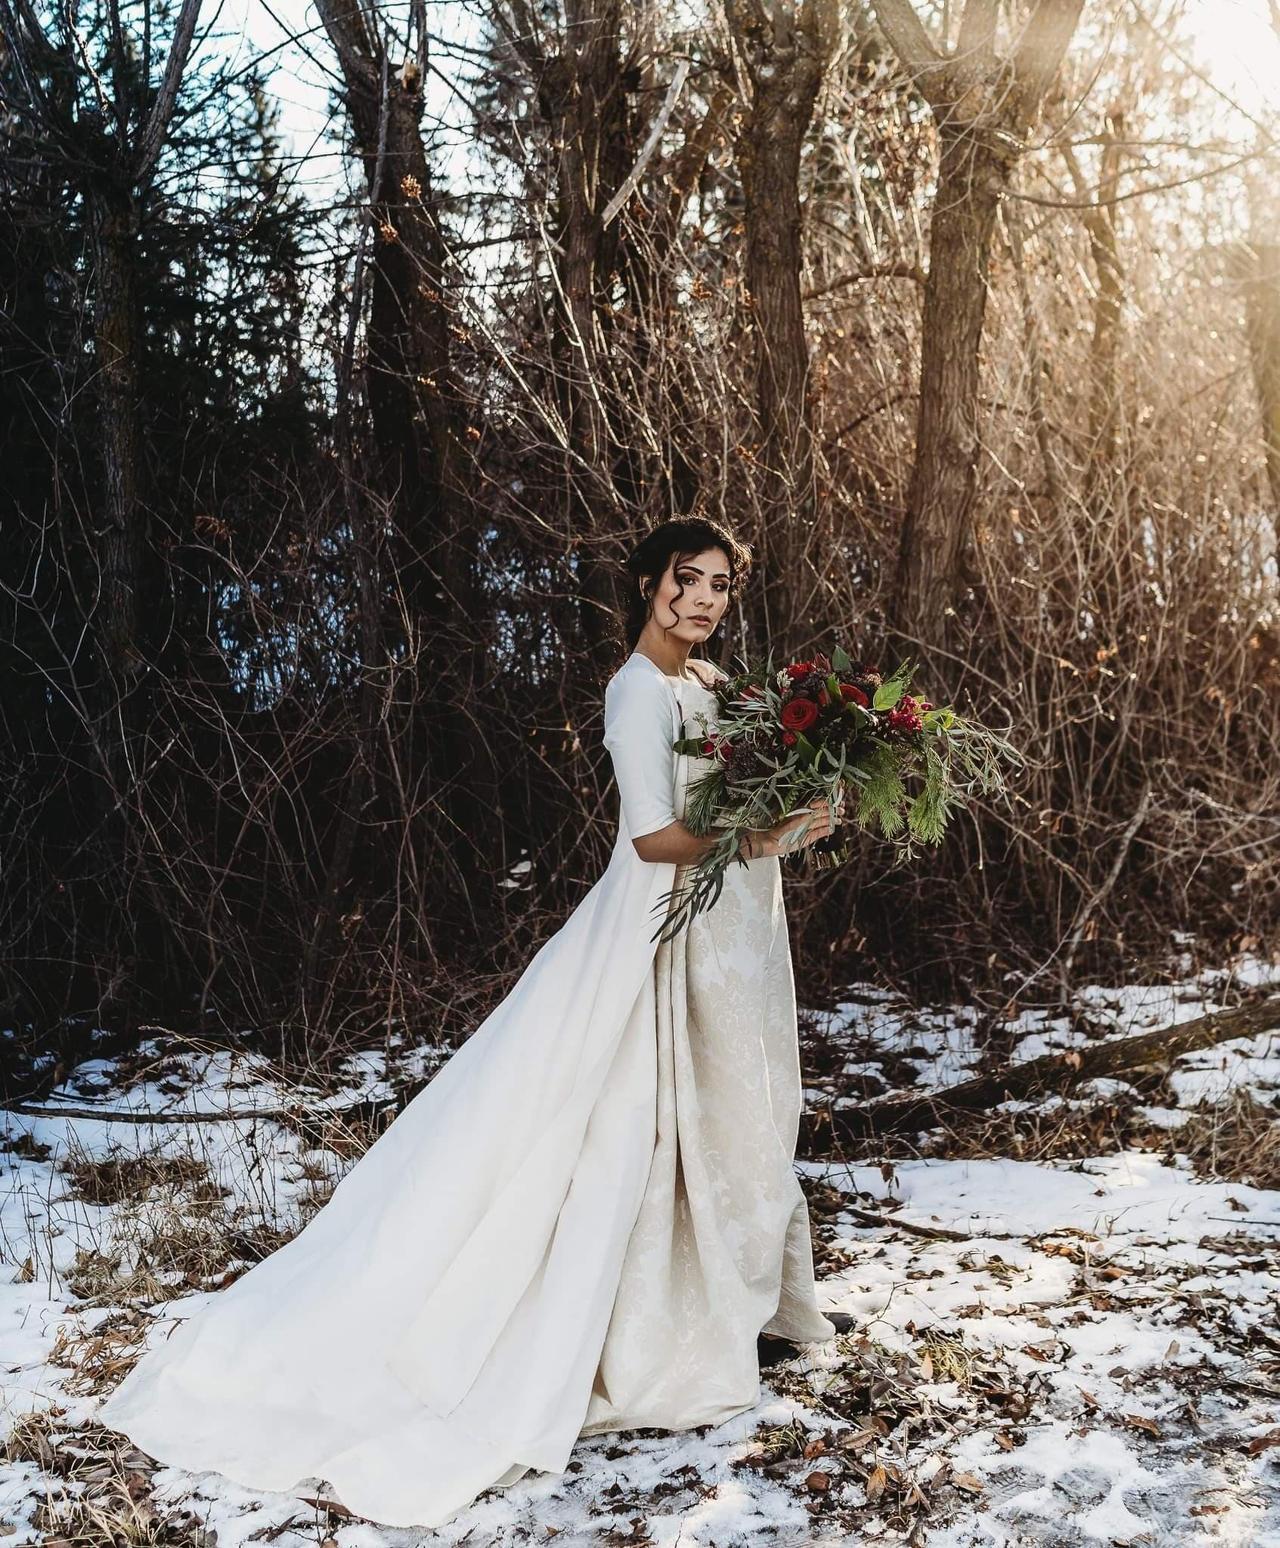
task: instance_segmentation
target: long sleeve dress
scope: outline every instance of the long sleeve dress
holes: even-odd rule
[[[101,1407],[100,1418],[160,1461],[194,1471],[215,1470],[251,1489],[293,1490],[322,1481],[347,1509],[391,1526],[438,1526],[490,1486],[508,1487],[530,1471],[562,1471],[578,1436],[641,1427],[680,1429],[728,1419],[759,1401],[758,1332],[817,1342],[835,1331],[816,1304],[808,1215],[793,1165],[801,1099],[792,969],[776,858],[731,866],[722,897],[670,943],[654,944],[664,896],[679,879],[678,866],[641,862],[631,842],[680,816],[701,761],[672,753],[675,737],[714,725],[715,695],[635,652],[607,684],[604,729],[621,800],[617,839],[606,872],[526,967],[513,989],[341,1180],[327,1203],[292,1240],[218,1292],[170,1304],[140,1361]]]

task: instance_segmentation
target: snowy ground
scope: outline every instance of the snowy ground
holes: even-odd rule
[[[578,1444],[570,1468],[485,1497],[436,1534],[388,1530],[290,1495],[256,1495],[217,1477],[159,1467],[93,1420],[98,1403],[133,1360],[155,1304],[181,1314],[298,1228],[376,1132],[379,1106],[432,1069],[430,1052],[393,1049],[348,1061],[343,1089],[282,1088],[260,1058],[159,1033],[128,1061],[87,1060],[58,1087],[47,1103],[149,1114],[292,1111],[290,1118],[127,1123],[0,1113],[0,1398],[8,1439],[0,1458],[0,1539],[22,1542],[369,1547],[380,1543],[732,1545],[921,1543],[933,1548],[1124,1545],[1280,1547],[1280,1030],[1185,1057],[1172,1068],[1036,1104],[1012,1103],[968,1132],[913,1136],[849,1162],[801,1161],[812,1209],[823,1304],[853,1313],[856,1331],[767,1370],[758,1408],[715,1430],[601,1437]],[[947,1085],[972,1072],[994,1037],[1003,1057],[1021,1059],[1097,1036],[1183,1021],[1280,979],[1280,965],[1248,960],[1160,988],[1083,988],[1070,1017],[1025,1013],[994,1031],[967,1008],[913,1008],[872,986],[852,986],[838,1012],[804,1017],[812,1102]]]

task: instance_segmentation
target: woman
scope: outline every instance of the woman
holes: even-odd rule
[[[605,689],[605,732],[621,800],[618,837],[606,873],[529,963],[510,993],[341,1180],[329,1200],[299,1234],[154,1342],[99,1414],[160,1461],[193,1470],[214,1469],[253,1489],[288,1490],[323,1479],[348,1509],[391,1526],[437,1526],[489,1486],[508,1486],[531,1470],[562,1471],[578,1435],[641,1427],[681,1429],[728,1419],[759,1401],[758,1333],[798,1342],[830,1339],[836,1328],[816,1305],[808,1214],[792,1163],[801,1105],[795,1003],[777,854],[826,835],[836,819],[823,805],[751,836],[717,903],[671,942],[654,945],[663,898],[710,843],[683,824],[683,799],[700,761],[672,753],[675,738],[715,720],[710,664],[690,656],[717,628],[751,563],[748,551],[717,523],[664,522],[630,556],[629,656]]]

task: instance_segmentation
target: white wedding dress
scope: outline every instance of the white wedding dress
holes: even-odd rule
[[[490,1486],[508,1486],[531,1470],[562,1471],[578,1436],[647,1426],[675,1430],[726,1420],[760,1400],[756,1336],[762,1330],[800,1342],[830,1339],[835,1329],[817,1308],[807,1208],[793,1166],[801,1099],[792,968],[776,857],[731,866],[721,898],[670,943],[654,944],[664,895],[680,879],[677,866],[641,862],[631,841],[682,816],[688,783],[706,765],[671,750],[675,737],[714,724],[715,698],[703,683],[668,676],[637,652],[609,679],[604,726],[621,800],[618,837],[606,872],[529,963],[509,994],[340,1181],[330,1199],[297,1236],[184,1318],[158,1321],[152,1343],[98,1414],[159,1461],[193,1471],[215,1470],[252,1489],[295,1490],[320,1479],[346,1508],[389,1526],[437,1526]]]

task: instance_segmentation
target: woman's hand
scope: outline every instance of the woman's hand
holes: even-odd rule
[[[745,835],[740,846],[740,853],[747,859],[793,853],[829,836],[842,819],[843,801],[842,795],[833,812],[827,798],[818,798],[809,807],[800,809],[767,830],[753,830]]]

